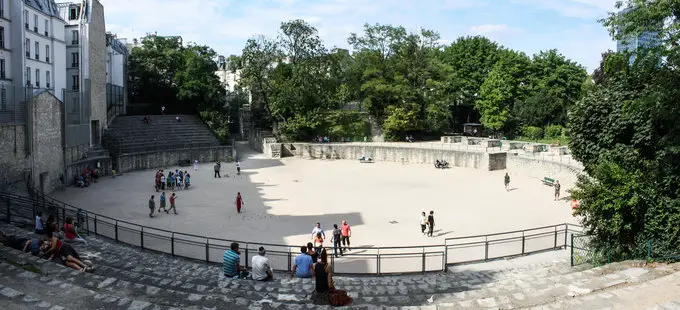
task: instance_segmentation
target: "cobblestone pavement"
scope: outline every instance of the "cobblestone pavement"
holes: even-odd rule
[[[225,279],[221,274],[221,266],[182,259],[159,253],[146,251],[91,236],[87,245],[74,245],[82,258],[92,260],[96,267],[94,273],[84,273],[0,246],[0,306],[4,309],[268,309],[293,309],[312,308],[308,298],[314,287],[312,279],[291,279],[287,273],[275,273],[275,280],[267,283],[245,280]],[[601,308],[617,308],[627,304],[630,292],[653,292],[657,280],[669,288],[677,288],[680,278],[678,265],[637,266],[632,262],[617,263],[590,269],[570,269],[566,255],[549,254],[544,262],[534,257],[521,264],[522,258],[510,261],[450,268],[449,272],[417,275],[401,275],[374,277],[352,276],[335,276],[337,288],[347,290],[354,299],[351,309],[398,308],[431,309],[566,308],[596,309]],[[19,235],[30,235],[27,231],[2,223],[0,230]],[[659,300],[668,307],[676,306],[670,296]],[[641,309],[655,306],[654,300],[648,300]]]

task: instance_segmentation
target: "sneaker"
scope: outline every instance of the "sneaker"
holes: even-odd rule
[[[92,261],[91,261],[87,259],[86,259],[82,261],[84,262],[83,263],[89,266],[93,266],[93,265]]]

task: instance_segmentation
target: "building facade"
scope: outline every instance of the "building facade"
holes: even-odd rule
[[[116,115],[124,114],[127,108],[128,96],[128,78],[127,69],[129,54],[128,49],[124,43],[116,38],[116,36],[110,33],[106,33],[106,77],[107,119],[109,124]]]

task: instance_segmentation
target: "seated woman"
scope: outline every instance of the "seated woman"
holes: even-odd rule
[[[330,294],[331,290],[334,286],[332,276],[332,268],[328,262],[326,250],[322,250],[317,261],[313,265],[312,270],[313,278],[315,278],[315,289],[312,295],[312,300],[315,305],[330,305]]]
[[[79,242],[86,243],[86,241],[81,237],[78,234],[74,227],[73,223],[73,219],[70,215],[66,218],[66,222],[64,225],[64,241],[69,242]]]
[[[94,270],[93,266],[87,265],[81,261],[79,256],[75,249],[69,245],[64,243],[56,238],[53,234],[41,245],[42,256],[48,257],[48,260],[52,260],[55,256],[60,258],[63,264],[81,272],[89,271],[90,272]]]
[[[51,234],[49,233],[54,233],[58,235],[59,231],[57,222],[56,221],[55,216],[52,214],[50,214],[45,225],[45,230],[47,235]]]

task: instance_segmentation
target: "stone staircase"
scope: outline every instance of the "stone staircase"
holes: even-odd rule
[[[96,267],[94,273],[80,273],[64,266],[0,246],[0,305],[7,309],[30,309],[56,307],[75,309],[296,309],[310,307],[309,298],[314,286],[313,280],[292,278],[286,273],[275,273],[275,281],[262,282],[224,278],[219,265],[213,265],[131,247],[94,236],[89,236],[87,245],[74,245],[82,258],[92,260]],[[356,309],[418,306],[430,309],[502,309],[539,307],[575,308],[581,305],[594,305],[598,308],[646,285],[648,289],[654,286],[646,282],[673,279],[680,284],[680,265],[639,266],[637,262],[623,262],[590,269],[569,267],[567,251],[547,253],[546,259],[536,259],[535,256],[486,264],[454,267],[447,272],[416,275],[372,276],[334,276],[337,287],[348,291],[355,301],[349,308]],[[31,232],[6,224],[0,224],[0,228],[7,233],[29,236]],[[521,260],[530,258],[525,264]]]
[[[209,127],[196,115],[151,115],[152,123],[148,125],[142,121],[143,116],[120,116],[115,118],[106,131],[103,139],[105,147],[113,154],[131,153],[151,151],[174,150],[184,148],[219,146],[220,142]],[[176,121],[177,116],[183,117],[181,122]]]

